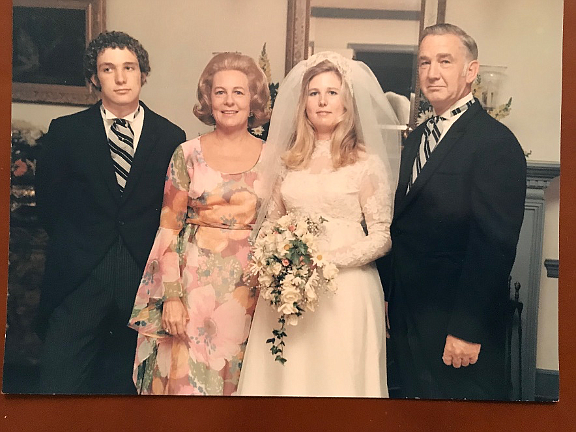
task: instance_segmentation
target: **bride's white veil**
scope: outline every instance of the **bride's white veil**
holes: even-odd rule
[[[298,63],[289,73],[280,85],[273,109],[267,143],[262,162],[263,170],[262,182],[260,190],[262,201],[253,230],[251,238],[255,237],[266,216],[275,184],[282,178],[284,169],[281,157],[291,146],[296,128],[296,119],[303,75],[311,67],[325,60],[335,64],[351,88],[356,112],[356,124],[361,140],[365,145],[368,153],[378,155],[384,164],[388,182],[391,188],[390,196],[394,196],[397,183],[400,160],[401,136],[398,119],[372,71],[362,62],[347,59],[334,52],[320,52]]]

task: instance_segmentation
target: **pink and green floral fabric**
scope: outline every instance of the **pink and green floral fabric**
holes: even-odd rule
[[[249,248],[248,239],[260,201],[256,192],[259,184],[259,162],[250,171],[234,174],[221,173],[208,166],[203,157],[199,137],[179,145],[169,165],[164,192],[164,200],[159,228],[137,294],[129,325],[139,332],[134,368],[134,380],[141,394],[231,395],[236,391],[244,352],[256,301],[256,293],[243,280],[243,272],[247,268]],[[163,301],[172,297],[181,297],[189,315],[186,340],[180,340],[169,335],[164,331],[161,320]]]

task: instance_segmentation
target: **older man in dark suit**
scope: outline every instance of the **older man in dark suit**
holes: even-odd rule
[[[516,247],[523,218],[526,181],[526,163],[522,149],[513,134],[503,125],[488,115],[472,95],[471,86],[478,73],[477,46],[473,39],[458,27],[448,24],[440,24],[424,29],[418,53],[419,77],[422,91],[434,108],[434,116],[410,134],[403,150],[399,182],[395,200],[395,214],[391,228],[392,244],[391,294],[390,299],[391,341],[396,355],[404,397],[425,398],[505,399],[507,395],[505,376],[505,306],[508,294],[507,279],[515,258]]]
[[[148,54],[138,41],[123,32],[104,32],[89,44],[84,57],[85,77],[100,91],[101,101],[84,111],[53,120],[45,139],[45,149],[38,161],[36,190],[40,216],[49,235],[45,276],[42,288],[38,324],[39,333],[44,336],[44,349],[41,359],[42,392],[59,393],[135,393],[131,377],[137,334],[126,326],[130,316],[136,291],[158,226],[166,172],[170,158],[177,145],[186,139],[181,129],[152,111],[140,101],[140,91],[150,70]]]

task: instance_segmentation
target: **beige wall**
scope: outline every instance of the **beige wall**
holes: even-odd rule
[[[106,3],[107,29],[125,31],[138,39],[149,52],[152,70],[148,82],[142,89],[142,100],[151,108],[182,127],[190,138],[211,129],[197,120],[191,111],[196,99],[196,86],[203,68],[215,52],[228,51],[239,51],[257,59],[265,42],[271,64],[273,81],[279,81],[284,75],[284,66],[287,6],[287,0],[263,0],[240,1],[236,0],[137,0],[113,0]],[[75,112],[82,108],[45,105],[14,103],[13,108],[13,118],[27,120],[46,130],[52,118]]]
[[[538,327],[537,362],[537,368],[553,370],[559,370],[558,357],[558,279],[547,278],[546,270],[543,266],[540,284],[540,297]],[[543,244],[543,259],[558,259],[559,255],[559,200],[560,178],[556,178],[551,183],[545,193],[546,206],[545,225]]]
[[[479,46],[480,64],[507,66],[507,80],[504,85],[502,94],[513,98],[511,115],[501,121],[515,133],[525,151],[533,151],[528,160],[560,162],[560,133],[562,58],[562,31],[563,1],[557,0],[447,0],[446,21],[460,26],[475,38]],[[546,271],[542,262],[538,327],[537,368],[558,370],[558,280],[546,278]],[[557,178],[546,192],[546,204],[543,258],[558,259],[559,182]]]
[[[310,40],[314,42],[316,52],[328,49],[346,49],[349,43],[356,44],[382,44],[405,45],[417,45],[418,41],[419,24],[418,21],[383,20],[343,19],[317,18],[311,19]]]
[[[532,151],[529,160],[552,161],[560,162],[560,129],[562,54],[562,22],[563,4],[561,0],[447,0],[446,21],[460,26],[476,39],[479,47],[480,64],[507,66],[507,78],[503,88],[502,94],[513,98],[511,115],[502,121],[514,131],[525,151]]]

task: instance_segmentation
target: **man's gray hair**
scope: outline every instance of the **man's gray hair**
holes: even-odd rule
[[[447,23],[442,23],[426,27],[423,30],[420,37],[420,43],[427,35],[440,35],[451,34],[459,37],[463,45],[466,49],[471,60],[478,60],[478,48],[475,40],[459,27],[455,25]]]

